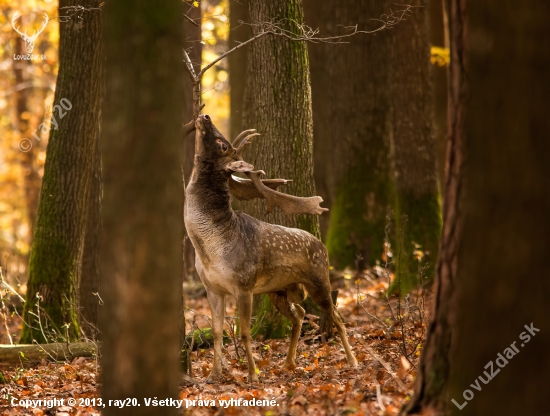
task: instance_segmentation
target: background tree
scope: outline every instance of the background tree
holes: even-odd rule
[[[439,188],[436,165],[436,143],[434,139],[430,47],[428,37],[428,0],[420,0],[410,16],[395,30],[391,31],[390,64],[390,91],[392,110],[392,134],[395,171],[395,185],[397,201],[396,218],[397,232],[395,238],[397,246],[393,250],[396,256],[398,278],[404,291],[408,291],[418,286],[420,274],[432,282],[438,252],[441,228],[441,213]],[[426,263],[431,265],[422,272],[420,270]],[[408,217],[405,222],[403,216]]]
[[[267,173],[267,177],[293,179],[284,192],[298,196],[310,196],[315,195],[313,172],[313,134],[307,48],[304,42],[293,42],[278,36],[266,36],[251,43],[248,50],[248,67],[243,116],[243,125],[247,128],[254,128],[261,134],[246,151],[248,162]],[[296,30],[293,22],[303,22],[302,4],[300,0],[276,0],[268,1],[248,2],[251,22],[266,22],[274,20],[287,19],[281,23],[289,30]],[[303,229],[320,238],[318,216],[303,215],[287,220],[282,212],[276,211],[267,218],[265,201],[256,200],[242,205],[244,211],[255,217],[274,223]],[[277,312],[267,298],[258,312],[258,322],[263,322],[252,329],[252,333],[258,333],[277,338],[285,335],[288,331],[289,322]],[[255,26],[254,35],[259,30]]]
[[[321,236],[325,242],[330,221],[332,202],[332,196],[329,190],[329,185],[333,174],[330,163],[327,163],[327,157],[331,155],[334,144],[334,138],[332,134],[330,111],[333,104],[328,87],[330,65],[327,65],[329,49],[341,46],[322,42],[317,43],[307,42],[310,67],[314,144],[313,148],[314,158],[314,176],[316,193],[323,198],[325,207],[330,210],[319,217]],[[315,0],[304,0],[304,9],[305,23],[315,29],[319,29],[322,35],[334,33],[335,21],[333,16],[334,6],[330,1],[319,2]]]
[[[201,8],[193,6],[193,2],[184,5],[184,11],[189,18],[183,20],[184,37],[185,41],[184,46],[186,49],[195,70],[199,70],[202,62],[201,23]],[[195,144],[192,135],[184,135],[182,142],[182,149],[183,172],[185,180],[189,180],[192,170],[194,158]],[[186,239],[184,246],[184,271],[183,276],[186,281],[194,279],[195,252],[192,244]],[[193,119],[193,101],[189,99],[192,95],[192,84],[186,73],[180,74],[184,79],[184,95],[182,99],[184,107],[184,119],[186,123]],[[190,18],[195,24],[191,23]]]
[[[502,415],[537,415],[547,413],[546,382],[550,361],[546,356],[550,338],[548,298],[550,290],[547,268],[541,260],[546,255],[550,240],[548,177],[550,173],[549,119],[547,115],[550,93],[546,69],[550,62],[550,50],[538,48],[540,39],[549,38],[550,30],[545,18],[550,12],[550,4],[532,0],[518,4],[490,1],[448,0],[451,39],[449,171],[445,193],[443,238],[437,272],[438,285],[433,316],[419,369],[414,397],[406,414],[467,415],[497,414]],[[501,372],[496,360],[514,341],[519,352],[516,356],[510,357]],[[532,325],[541,331],[533,337],[524,327]],[[472,386],[477,381],[483,390],[478,393]],[[490,379],[490,384],[479,383],[479,378]],[[521,400],[503,400],[503,397],[521,397]],[[486,364],[493,360],[494,372]],[[527,344],[525,334],[531,338]]]
[[[60,65],[54,102],[53,116],[58,124],[58,129],[51,127],[37,221],[30,260],[27,298],[23,315],[24,323],[20,343],[47,342],[56,339],[76,340],[80,335],[77,310],[78,300],[78,288],[85,232],[88,198],[93,169],[93,156],[99,128],[101,62],[101,14],[99,10],[91,10],[79,19],[75,17],[60,25],[59,59]],[[59,5],[62,15],[63,7],[80,6],[95,8],[99,7],[99,0],[89,0],[82,2],[71,0],[60,0]]]
[[[37,214],[41,181],[38,173],[38,169],[35,152],[30,151],[22,151],[19,155],[24,174],[24,189],[26,208],[31,237],[35,227]],[[32,137],[33,127],[29,115],[29,107],[28,103],[31,90],[28,88],[16,88],[14,92],[16,104],[17,122],[17,129],[19,130],[21,137],[26,138]],[[24,60],[13,60],[13,73],[16,85],[21,86],[30,81],[32,62]],[[21,55],[26,53],[25,47],[25,43],[19,34],[14,31],[15,39],[15,55]],[[32,146],[32,142],[24,144]],[[22,22],[23,26],[29,22]]]
[[[329,125],[319,140],[325,143],[331,142],[331,150],[325,162],[326,179],[332,202],[330,221],[326,242],[331,264],[340,269],[355,265],[356,255],[362,255],[361,269],[364,265],[373,264],[382,256],[387,213],[393,202],[389,152],[388,127],[389,123],[388,78],[388,32],[384,31],[374,35],[361,34],[348,39],[350,43],[329,48],[325,62],[327,82],[324,86],[317,84],[318,88],[326,88],[329,92],[323,95],[330,101]],[[338,1],[332,2],[332,19],[340,25],[358,25],[361,30],[375,29],[380,23],[372,20],[373,16],[380,16],[385,10],[385,2],[377,0],[358,0],[342,6]],[[314,92],[314,97],[321,97]]]
[[[87,337],[95,338],[98,334],[98,325],[100,298],[100,260],[99,255],[100,249],[101,217],[102,193],[102,174],[101,157],[99,145],[100,137],[98,132],[93,151],[92,170],[92,174],[88,200],[86,225],[79,290],[80,319],[81,329]]]
[[[242,122],[242,118],[247,65],[247,48],[246,46],[237,50],[228,56],[228,62],[230,78],[230,106],[231,110],[230,121],[230,137],[236,137],[244,128]],[[250,22],[248,10],[248,0],[230,0],[229,19],[230,24],[229,41],[229,49],[234,47],[250,38],[250,27],[247,25],[241,25],[239,21],[246,22]]]
[[[448,78],[448,66],[441,62],[435,62],[432,66],[434,119],[433,120],[433,134],[435,138],[437,166],[440,186],[444,186],[445,182],[445,167],[447,142],[447,132]],[[429,15],[429,41],[432,47],[447,49],[449,48],[447,21],[447,17],[443,6],[444,0],[429,0],[427,12]]]
[[[184,109],[182,48],[183,44],[183,3],[179,0],[161,2],[114,0],[105,5],[106,99],[103,114],[102,152],[104,165],[104,206],[102,242],[102,260],[103,298],[105,302],[100,320],[103,337],[102,350],[102,393],[104,401],[112,399],[155,397],[176,398],[179,374],[178,355],[180,339],[181,285],[183,226],[182,222],[183,200],[181,169],[181,141]],[[141,407],[105,408],[105,414],[158,415],[176,415],[176,407],[153,408],[141,405]]]

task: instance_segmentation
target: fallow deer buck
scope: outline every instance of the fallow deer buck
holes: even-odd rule
[[[303,285],[314,301],[331,317],[337,329],[350,365],[356,367],[357,361],[351,350],[344,325],[333,304],[330,293],[327,249],[317,238],[305,231],[266,223],[243,213],[232,211],[230,194],[241,200],[266,198],[269,212],[277,205],[286,215],[307,213],[320,214],[328,209],[319,207],[322,197],[300,198],[276,191],[277,187],[289,181],[282,179],[260,180],[261,171],[253,171],[253,166],[242,160],[241,153],[252,137],[257,135],[254,130],[245,130],[230,144],[212,123],[208,115],[200,115],[195,123],[196,130],[194,166],[190,181],[186,189],[185,210],[185,223],[189,236],[196,251],[196,269],[205,286],[212,313],[214,344],[214,366],[208,381],[213,382],[222,376],[222,337],[225,309],[225,296],[229,294],[237,298],[241,335],[248,361],[249,382],[258,382],[250,341],[250,326],[253,295],[267,293],[278,310],[292,322],[292,331],[286,366],[294,367],[297,344],[305,311],[299,304],[306,297],[300,285]],[[251,179],[243,179],[232,176],[232,172],[243,172]]]

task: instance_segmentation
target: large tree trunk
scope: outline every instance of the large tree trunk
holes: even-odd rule
[[[332,146],[325,163],[331,171],[329,188],[332,202],[330,224],[326,240],[331,263],[339,269],[356,266],[356,255],[361,255],[363,259],[358,266],[373,264],[381,258],[385,236],[386,216],[393,202],[389,158],[388,124],[389,120],[388,87],[388,32],[384,31],[374,35],[358,35],[348,39],[350,44],[332,45],[325,64],[329,75],[328,87],[332,110],[329,117]],[[347,26],[357,25],[362,30],[372,30],[380,25],[372,19],[383,15],[385,2],[381,0],[359,0],[342,5],[334,0],[332,18],[340,25]]]
[[[550,294],[547,266],[542,261],[550,245],[550,197],[547,179],[550,175],[550,120],[547,115],[550,93],[547,71],[550,60],[550,50],[538,48],[538,40],[548,38],[550,31],[546,18],[550,12],[550,4],[532,0],[513,5],[496,1],[449,0],[451,43],[450,137],[449,172],[445,194],[443,238],[438,266],[438,281],[433,318],[418,374],[415,396],[409,405],[408,414],[463,415],[547,415],[547,378],[550,371],[550,361],[547,357],[550,334],[548,298]],[[519,351],[516,356],[511,346],[512,342]],[[483,389],[479,393],[475,387],[477,383]]]
[[[30,260],[27,296],[23,317],[25,323],[21,335],[21,343],[48,342],[57,339],[77,340],[80,335],[78,320],[78,286],[85,232],[88,197],[93,169],[93,155],[98,135],[100,107],[100,86],[102,59],[101,36],[101,11],[95,10],[85,14],[81,20],[74,19],[60,25],[59,60],[59,71],[54,102],[54,116],[59,126],[57,130],[51,128],[36,227]],[[82,6],[95,8],[99,6],[100,0],[77,1],[73,0],[60,0],[59,7]],[[62,105],[68,109],[64,109],[56,105]]]
[[[332,202],[329,184],[333,174],[330,163],[326,163],[332,151],[334,144],[334,138],[331,134],[331,121],[330,114],[332,102],[328,87],[330,65],[327,66],[329,49],[340,46],[322,42],[316,43],[310,42],[307,44],[310,66],[312,101],[314,149],[314,174],[316,193],[324,199],[324,206],[331,209]],[[305,23],[312,28],[319,29],[321,36],[334,32],[335,21],[332,15],[333,9],[328,1],[304,0],[304,9]],[[326,235],[329,227],[331,211],[320,216],[320,230],[322,238],[326,242]]]
[[[307,49],[303,42],[291,42],[278,36],[266,36],[251,44],[248,53],[248,67],[243,124],[245,128],[256,128],[261,135],[245,152],[245,159],[259,169],[264,170],[269,178],[284,178],[293,180],[284,191],[295,196],[315,196],[313,172],[313,151],[312,147],[313,133]],[[250,20],[261,22],[287,18],[286,22],[303,22],[302,0],[250,1]],[[318,216],[308,215],[297,216],[288,220],[282,212],[278,211],[266,216],[265,200],[256,200],[242,205],[243,210],[257,218],[273,223],[303,229],[320,238]],[[278,313],[267,299],[258,313],[258,322],[251,332],[269,337],[281,337],[287,334],[290,323]],[[294,30],[292,23],[288,23],[288,30]],[[277,328],[266,333],[265,328]],[[263,315],[265,321],[258,325]]]
[[[158,2],[112,0],[105,5],[106,95],[102,127],[102,152],[104,168],[104,186],[102,252],[101,266],[104,304],[100,317],[102,335],[102,396],[104,401],[128,398],[177,398],[180,339],[182,250],[183,230],[183,196],[181,172],[181,146],[183,119],[183,7],[181,0]],[[105,407],[105,414],[152,415],[175,415],[178,411],[173,407],[156,408],[143,406],[120,409]]]
[[[397,280],[401,282],[401,289],[406,293],[424,282],[432,282],[438,253],[441,228],[441,213],[439,187],[436,166],[436,145],[433,134],[433,117],[432,88],[430,76],[430,47],[428,39],[427,13],[426,8],[428,0],[420,0],[417,5],[422,6],[391,32],[391,42],[390,87],[392,110],[392,134],[395,168],[395,184],[397,199],[396,221],[397,229],[395,253],[397,262]],[[424,268],[426,263],[431,266]],[[407,216],[406,222],[403,216]]]

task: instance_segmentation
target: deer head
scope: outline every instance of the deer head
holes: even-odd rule
[[[252,165],[244,161],[240,154],[242,148],[235,149],[231,143],[222,135],[214,125],[208,115],[200,115],[195,122],[196,131],[195,156],[199,161],[210,166],[216,172],[225,173],[228,178],[232,172],[251,172],[254,168]],[[246,136],[243,140],[244,142],[259,134],[255,133]]]
[[[254,129],[246,130],[241,133],[230,144],[216,128],[208,115],[201,115],[196,121],[196,144],[195,154],[198,162],[209,165],[216,172],[224,173],[229,179],[229,187],[232,194],[239,200],[248,200],[256,198],[267,199],[267,213],[271,213],[275,207],[279,207],[286,216],[301,214],[310,214],[319,215],[328,210],[319,206],[323,200],[320,196],[308,197],[297,197],[280,192],[276,190],[279,186],[287,184],[290,180],[282,179],[275,179],[261,180],[260,176],[265,174],[263,170],[253,171],[254,167],[242,159],[242,152],[246,145],[250,144],[252,138],[259,135]],[[250,179],[240,178],[230,175],[234,172],[244,172]]]
[[[33,51],[34,47],[34,43],[40,33],[44,30],[46,26],[49,21],[49,16],[45,12],[37,10],[30,15],[33,17],[40,16],[42,21],[41,22],[41,28],[37,30],[34,30],[32,35],[28,35],[26,29],[23,33],[19,30],[20,26],[17,21],[21,16],[20,12],[16,11],[13,16],[11,21],[13,29],[19,34],[20,34],[26,45],[26,52],[30,55]],[[35,19],[30,19],[33,21]]]

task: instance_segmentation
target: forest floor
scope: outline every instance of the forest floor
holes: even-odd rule
[[[181,414],[204,415],[345,415],[397,415],[402,405],[409,400],[427,325],[427,295],[419,290],[400,302],[396,296],[387,299],[384,294],[388,284],[373,270],[358,275],[348,272],[339,273],[332,288],[339,290],[338,309],[345,321],[350,342],[359,363],[359,368],[354,369],[347,366],[345,355],[337,335],[324,344],[314,328],[303,334],[299,342],[295,370],[289,371],[284,366],[289,340],[256,340],[252,343],[255,358],[260,371],[259,382],[254,385],[247,384],[247,365],[242,359],[245,355],[239,340],[233,337],[235,299],[228,299],[227,306],[229,342],[224,347],[224,381],[213,385],[205,383],[212,367],[213,348],[200,349],[191,353],[192,377],[182,375],[179,398],[182,402]],[[22,364],[14,367],[0,364],[0,368],[6,379],[0,386],[0,415],[82,415],[100,415],[103,407],[99,406],[100,370],[97,359],[75,358],[72,362],[58,363]],[[188,328],[209,326],[210,311],[205,295],[186,299]],[[58,398],[64,399],[63,406],[52,407],[40,406],[29,408],[10,406],[12,398],[33,400]],[[312,329],[316,326],[316,317],[306,315]],[[75,399],[76,406],[67,406],[69,398]],[[21,323],[11,318],[9,323],[20,327]]]

